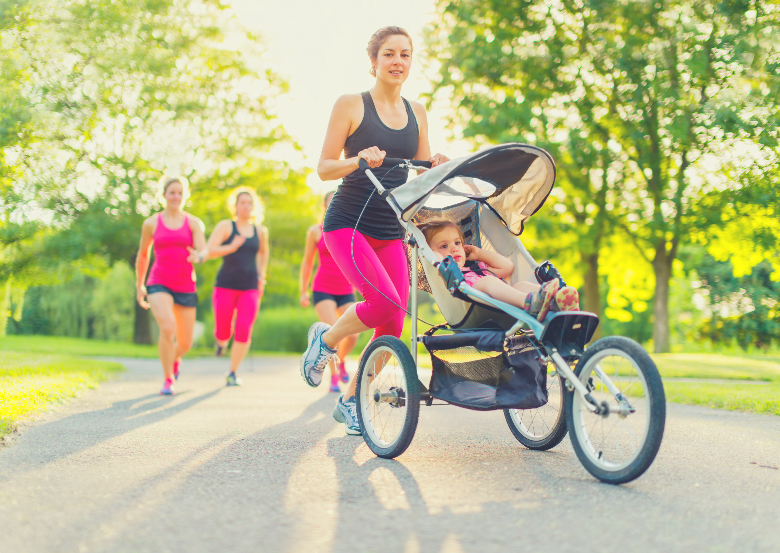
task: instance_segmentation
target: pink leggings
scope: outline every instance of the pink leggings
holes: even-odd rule
[[[233,333],[233,321],[235,313],[235,342],[247,343],[250,339],[253,325],[258,311],[259,299],[259,289],[245,290],[238,290],[214,287],[212,297],[215,320],[214,334],[218,341],[228,341]]]
[[[329,251],[346,278],[361,294],[366,300],[356,304],[356,312],[358,317],[367,327],[375,329],[373,339],[386,334],[400,337],[403,327],[405,313],[410,289],[407,259],[402,240],[377,240],[352,229],[346,228],[324,233],[324,239]],[[354,232],[354,262],[351,247]]]

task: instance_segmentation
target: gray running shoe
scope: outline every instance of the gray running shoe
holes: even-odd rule
[[[244,383],[243,382],[241,378],[237,377],[235,373],[232,372],[228,374],[226,378],[227,382],[226,386],[240,386]]]
[[[300,369],[301,375],[306,383],[312,387],[316,387],[320,385],[322,380],[324,370],[330,360],[334,357],[336,350],[327,346],[322,339],[323,334],[330,329],[330,325],[322,322],[312,324],[308,333],[308,346],[301,359],[300,364]]]
[[[345,424],[345,430],[348,435],[362,435],[362,430],[359,425],[356,408],[356,401],[354,396],[345,402],[343,400],[343,393],[339,398],[333,412],[333,417],[337,422]]]

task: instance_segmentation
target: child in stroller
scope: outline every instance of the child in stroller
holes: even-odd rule
[[[440,260],[450,255],[460,269],[468,285],[496,299],[520,308],[536,316],[539,321],[543,321],[549,311],[579,311],[578,293],[575,288],[563,285],[561,278],[555,278],[542,284],[523,281],[511,285],[503,279],[512,275],[514,267],[511,261],[497,252],[488,251],[466,243],[460,227],[452,221],[442,218],[433,218],[418,226],[423,233],[429,246]]]

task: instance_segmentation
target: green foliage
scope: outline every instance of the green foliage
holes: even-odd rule
[[[641,263],[651,266],[655,277],[654,302],[654,333],[657,351],[668,350],[668,287],[679,248],[723,207],[723,202],[699,202],[703,196],[746,186],[737,176],[746,169],[743,157],[762,159],[763,163],[746,164],[772,183],[777,182],[767,176],[777,148],[778,47],[778,14],[772,2],[730,3],[684,0],[659,4],[615,1],[547,3],[517,0],[451,1],[438,3],[438,16],[428,36],[438,73],[433,98],[445,98],[452,107],[452,121],[477,142],[523,140],[549,148],[558,161],[567,200],[555,206],[578,239],[569,242],[583,245],[579,257],[585,262],[587,252],[604,252],[615,240],[603,240],[617,229],[631,242]],[[722,152],[735,153],[718,160]]]
[[[730,262],[719,262],[707,255],[697,269],[701,280],[701,290],[706,293],[706,298],[711,318],[702,326],[701,333],[702,337],[718,343],[727,343],[735,340],[745,351],[751,345],[760,349],[769,347],[774,343],[780,346],[780,283],[772,280],[773,266],[768,262],[763,262],[754,267],[749,275],[737,277]]]
[[[119,262],[99,276],[92,276],[79,272],[65,282],[51,286],[32,287],[27,289],[21,307],[21,317],[10,323],[9,334],[44,334],[118,341],[132,341],[135,293],[134,295],[134,274],[127,264]]]
[[[34,413],[44,410],[54,403],[61,402],[76,395],[85,388],[93,388],[99,383],[115,375],[124,369],[120,364],[101,361],[87,360],[61,355],[31,355],[27,353],[0,351],[0,437],[14,430],[19,419]]]
[[[86,277],[76,276],[85,260],[103,259],[103,271],[120,261],[133,266],[142,221],[158,208],[155,182],[162,173],[187,175],[193,185],[192,211],[206,219],[209,230],[217,220],[228,216],[223,204],[229,188],[241,184],[252,185],[275,213],[268,219],[275,256],[269,272],[267,303],[290,303],[291,282],[304,232],[313,215],[303,174],[268,159],[272,146],[290,141],[271,109],[275,97],[287,91],[287,84],[266,65],[264,48],[259,38],[247,32],[221,0],[157,0],[139,3],[133,0],[64,0],[60,2],[2,3],[0,26],[3,70],[0,79],[0,154],[5,151],[0,178],[0,203],[5,214],[0,221],[0,284],[13,274],[19,285],[48,284]],[[216,267],[213,263],[199,269],[202,305],[207,306]],[[94,322],[97,334],[118,337],[119,319],[109,323]],[[85,334],[92,323],[74,313],[79,322],[68,332]],[[90,304],[74,290],[67,301]],[[62,326],[57,317],[48,322],[55,330]],[[287,242],[295,240],[297,248],[289,250]],[[23,281],[22,268],[31,274]]]

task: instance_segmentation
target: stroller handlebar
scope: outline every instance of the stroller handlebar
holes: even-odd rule
[[[430,169],[432,165],[431,162],[423,160],[407,160],[399,158],[390,158],[386,157],[383,161],[381,167],[391,168],[397,166],[404,166],[407,168],[419,167],[423,168]],[[359,169],[364,171],[370,168],[368,162],[362,158],[359,161]]]

